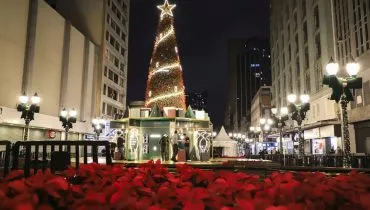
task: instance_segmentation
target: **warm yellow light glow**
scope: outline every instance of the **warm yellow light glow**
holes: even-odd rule
[[[146,102],[146,106],[156,101],[172,97],[177,96],[183,94],[182,90],[181,92],[172,93],[164,95],[159,96],[151,99]]]
[[[152,71],[152,72],[149,76],[149,78],[158,73],[163,72],[168,72],[169,70],[170,69],[178,67],[181,67],[179,63],[175,63],[167,66],[165,66],[154,71]]]
[[[157,6],[157,8],[161,10],[161,18],[166,15],[173,16],[173,12],[172,11],[176,6],[175,4],[171,5],[168,2],[168,0],[165,0],[165,3],[162,5]]]
[[[174,30],[172,26],[171,28],[167,33],[166,32],[164,36],[161,32],[160,37],[160,38],[155,44],[156,46],[164,40],[169,36],[174,33]]]

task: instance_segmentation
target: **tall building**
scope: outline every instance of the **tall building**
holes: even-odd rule
[[[69,138],[75,140],[84,138],[84,134],[92,134],[91,119],[97,115],[96,108],[100,102],[95,94],[99,88],[95,85],[98,78],[97,73],[99,69],[99,47],[92,42],[90,38],[67,21],[43,0],[14,0],[10,1],[0,1],[0,18],[4,21],[0,25],[0,133],[0,139],[13,140],[22,140],[25,122],[21,117],[21,113],[17,111],[16,106],[19,102],[18,98],[23,92],[30,96],[37,92],[41,99],[40,106],[40,113],[35,115],[35,120],[31,121],[30,126],[29,139],[33,140],[50,139],[64,139],[62,124],[59,120],[59,114],[62,108],[76,109],[78,113],[77,121],[70,133]],[[47,135],[52,133],[57,135]]]
[[[271,0],[270,35],[271,51],[273,104],[278,108],[287,105],[287,95],[292,93],[297,95],[305,93],[310,95],[310,101],[311,107],[303,124],[305,143],[309,147],[316,145],[323,145],[326,149],[342,147],[340,130],[339,111],[337,104],[329,100],[331,93],[331,89],[323,86],[322,79],[325,72],[325,68],[331,57],[334,57],[335,47],[333,37],[333,15],[331,1],[327,0]],[[306,153],[314,151],[309,149]],[[293,128],[293,122],[289,123]]]
[[[228,44],[228,57],[229,79],[229,97],[226,109],[225,118],[225,127],[229,130],[237,132],[247,132],[249,128],[251,120],[251,102],[260,87],[266,85],[271,85],[271,79],[270,57],[269,48],[269,43],[268,39],[260,38],[252,38],[250,39],[240,39],[230,40]]]
[[[187,105],[189,105],[191,106],[193,110],[206,110],[208,101],[208,92],[206,91],[193,91],[189,93],[187,97]]]
[[[352,110],[349,111],[349,122],[354,125],[350,131],[351,138],[356,140],[351,142],[351,147],[359,153],[370,152],[370,115],[368,114],[370,111],[370,19],[370,2],[367,0],[357,0],[359,1],[350,0],[346,1],[334,0],[333,3],[335,18],[335,24],[334,26],[335,32],[336,60],[338,61],[344,74],[344,67],[346,63],[350,62],[352,58],[356,59],[360,64],[360,68],[359,76],[363,78],[363,89],[357,90],[355,92],[355,101],[351,103]]]
[[[100,115],[108,119],[113,119],[116,114],[122,115],[126,109],[127,81],[128,43],[129,21],[129,0],[47,0],[60,13],[80,30],[87,34],[101,49],[100,57],[102,65],[99,77],[101,77],[97,84],[99,88],[99,91],[96,96],[101,99],[101,103],[98,108]]]
[[[251,102],[251,108],[252,112],[251,117],[251,125],[254,127],[258,127],[260,123],[260,119],[263,118],[267,119],[270,118],[271,114],[271,87],[269,86],[262,86],[257,92],[253,98]]]

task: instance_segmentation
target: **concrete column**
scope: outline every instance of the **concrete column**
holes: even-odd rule
[[[70,42],[71,28],[71,24],[69,20],[65,21],[64,39],[62,65],[61,85],[60,92],[60,98],[59,102],[60,104],[60,108],[62,108],[66,106],[65,98],[66,96],[68,81],[68,76],[69,60]]]
[[[34,58],[35,46],[36,28],[37,22],[38,4],[38,0],[30,0],[29,6],[28,17],[27,27],[26,44],[24,62],[23,74],[22,83],[22,92],[26,92],[26,93],[31,90],[32,86],[32,77]]]
[[[89,52],[90,52],[89,48],[90,44],[88,39],[85,37],[84,43],[84,47],[83,66],[83,70],[82,85],[81,93],[80,114],[80,119],[83,120],[81,121],[86,120],[85,111],[86,102],[87,86],[88,75],[89,61]]]

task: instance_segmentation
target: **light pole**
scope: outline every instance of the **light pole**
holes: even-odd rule
[[[69,129],[72,129],[73,127],[72,123],[76,123],[77,119],[77,111],[74,109],[70,110],[69,112],[64,108],[60,113],[59,119],[62,123],[62,125],[65,130],[65,138],[66,142],[68,139],[68,135]]]
[[[351,159],[350,152],[351,148],[349,135],[348,120],[347,106],[350,101],[354,101],[354,98],[350,90],[361,89],[362,87],[362,78],[357,76],[360,69],[359,64],[352,59],[352,61],[346,65],[346,70],[349,76],[342,77],[338,77],[337,74],[339,70],[339,64],[337,63],[331,58],[330,62],[327,64],[326,69],[328,75],[324,75],[323,82],[324,85],[328,85],[333,90],[330,100],[335,100],[337,103],[340,102],[342,111],[342,133],[344,144],[344,150],[343,167],[347,168],[351,167]]]
[[[275,118],[275,122],[277,123],[277,128],[279,129],[280,147],[280,152],[283,153],[283,143],[282,139],[283,137],[282,132],[284,125],[285,127],[285,122],[288,118],[288,108],[286,107],[281,107],[280,110],[279,114],[277,108],[272,108],[271,111],[273,115],[273,118]]]
[[[95,134],[96,132],[96,139],[98,142],[99,138],[99,137],[105,127],[106,121],[103,119],[97,119],[97,118],[92,120],[92,126],[94,129]]]
[[[263,141],[265,141],[265,137],[264,133],[266,132],[267,134],[270,130],[272,125],[273,125],[274,121],[270,118],[261,118],[260,120],[260,124],[262,132],[263,137]]]
[[[213,131],[212,134],[211,150],[211,156],[213,161],[214,150],[213,152],[213,142],[216,136],[217,136],[217,132]]]
[[[252,137],[254,141],[255,146],[254,147],[254,154],[257,155],[257,139],[259,135],[260,131],[261,133],[261,128],[259,127],[255,127],[251,126],[249,129],[252,135]]]
[[[31,102],[29,105],[29,98],[24,92],[23,95],[20,96],[19,99],[20,104],[17,105],[17,111],[22,113],[20,118],[25,120],[25,126],[23,139],[24,141],[28,140],[29,131],[29,127],[30,121],[34,120],[34,113],[39,113],[40,109],[39,102],[40,104],[40,98],[37,93],[33,94],[35,95],[31,97]]]
[[[300,95],[300,99],[301,103],[299,104],[296,103],[297,99],[297,95],[293,94],[289,94],[291,95],[288,95],[287,99],[290,104],[288,109],[291,114],[291,118],[297,122],[298,126],[298,135],[299,147],[298,145],[299,153],[299,158],[303,157],[304,155],[304,141],[302,129],[302,123],[306,116],[307,110],[308,112],[310,108],[309,99],[310,99],[309,95],[305,94]],[[294,147],[293,150],[294,152]]]

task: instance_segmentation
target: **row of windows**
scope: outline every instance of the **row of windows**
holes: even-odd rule
[[[104,95],[112,99],[121,103],[125,102],[124,101],[124,95],[122,94],[118,94],[118,91],[105,84],[103,86],[103,95]]]
[[[110,26],[115,32],[117,36],[118,36],[124,41],[126,41],[126,34],[121,28],[118,23],[113,20],[110,16],[111,15],[107,14],[107,22]]]
[[[110,69],[106,66],[105,65],[104,72],[104,76],[106,77],[118,85],[122,87],[124,87],[124,79],[122,78],[120,78],[120,76],[112,70]]]
[[[126,71],[123,69],[125,68],[124,63],[120,62],[120,59],[119,59],[111,52],[107,49],[106,48],[106,52],[107,60],[112,64],[118,69],[122,72]]]
[[[115,37],[111,35],[107,30],[106,32],[106,41],[110,43],[111,46],[115,48],[115,50],[119,53],[124,57],[126,52],[125,48],[121,46],[119,42],[115,39]]]
[[[123,110],[120,109],[115,107],[114,106],[109,104],[103,103],[102,108],[102,114],[107,115],[113,117],[115,117],[116,114],[123,114]]]
[[[126,24],[127,20],[125,18],[119,10],[117,6],[116,6],[114,2],[111,2],[111,0],[108,0],[108,7],[109,5],[111,9],[118,19],[119,20],[120,20],[123,25],[126,26]],[[122,0],[118,0],[119,5],[120,4],[121,8],[123,8],[123,12],[127,14],[128,7],[127,7],[126,3]]]

